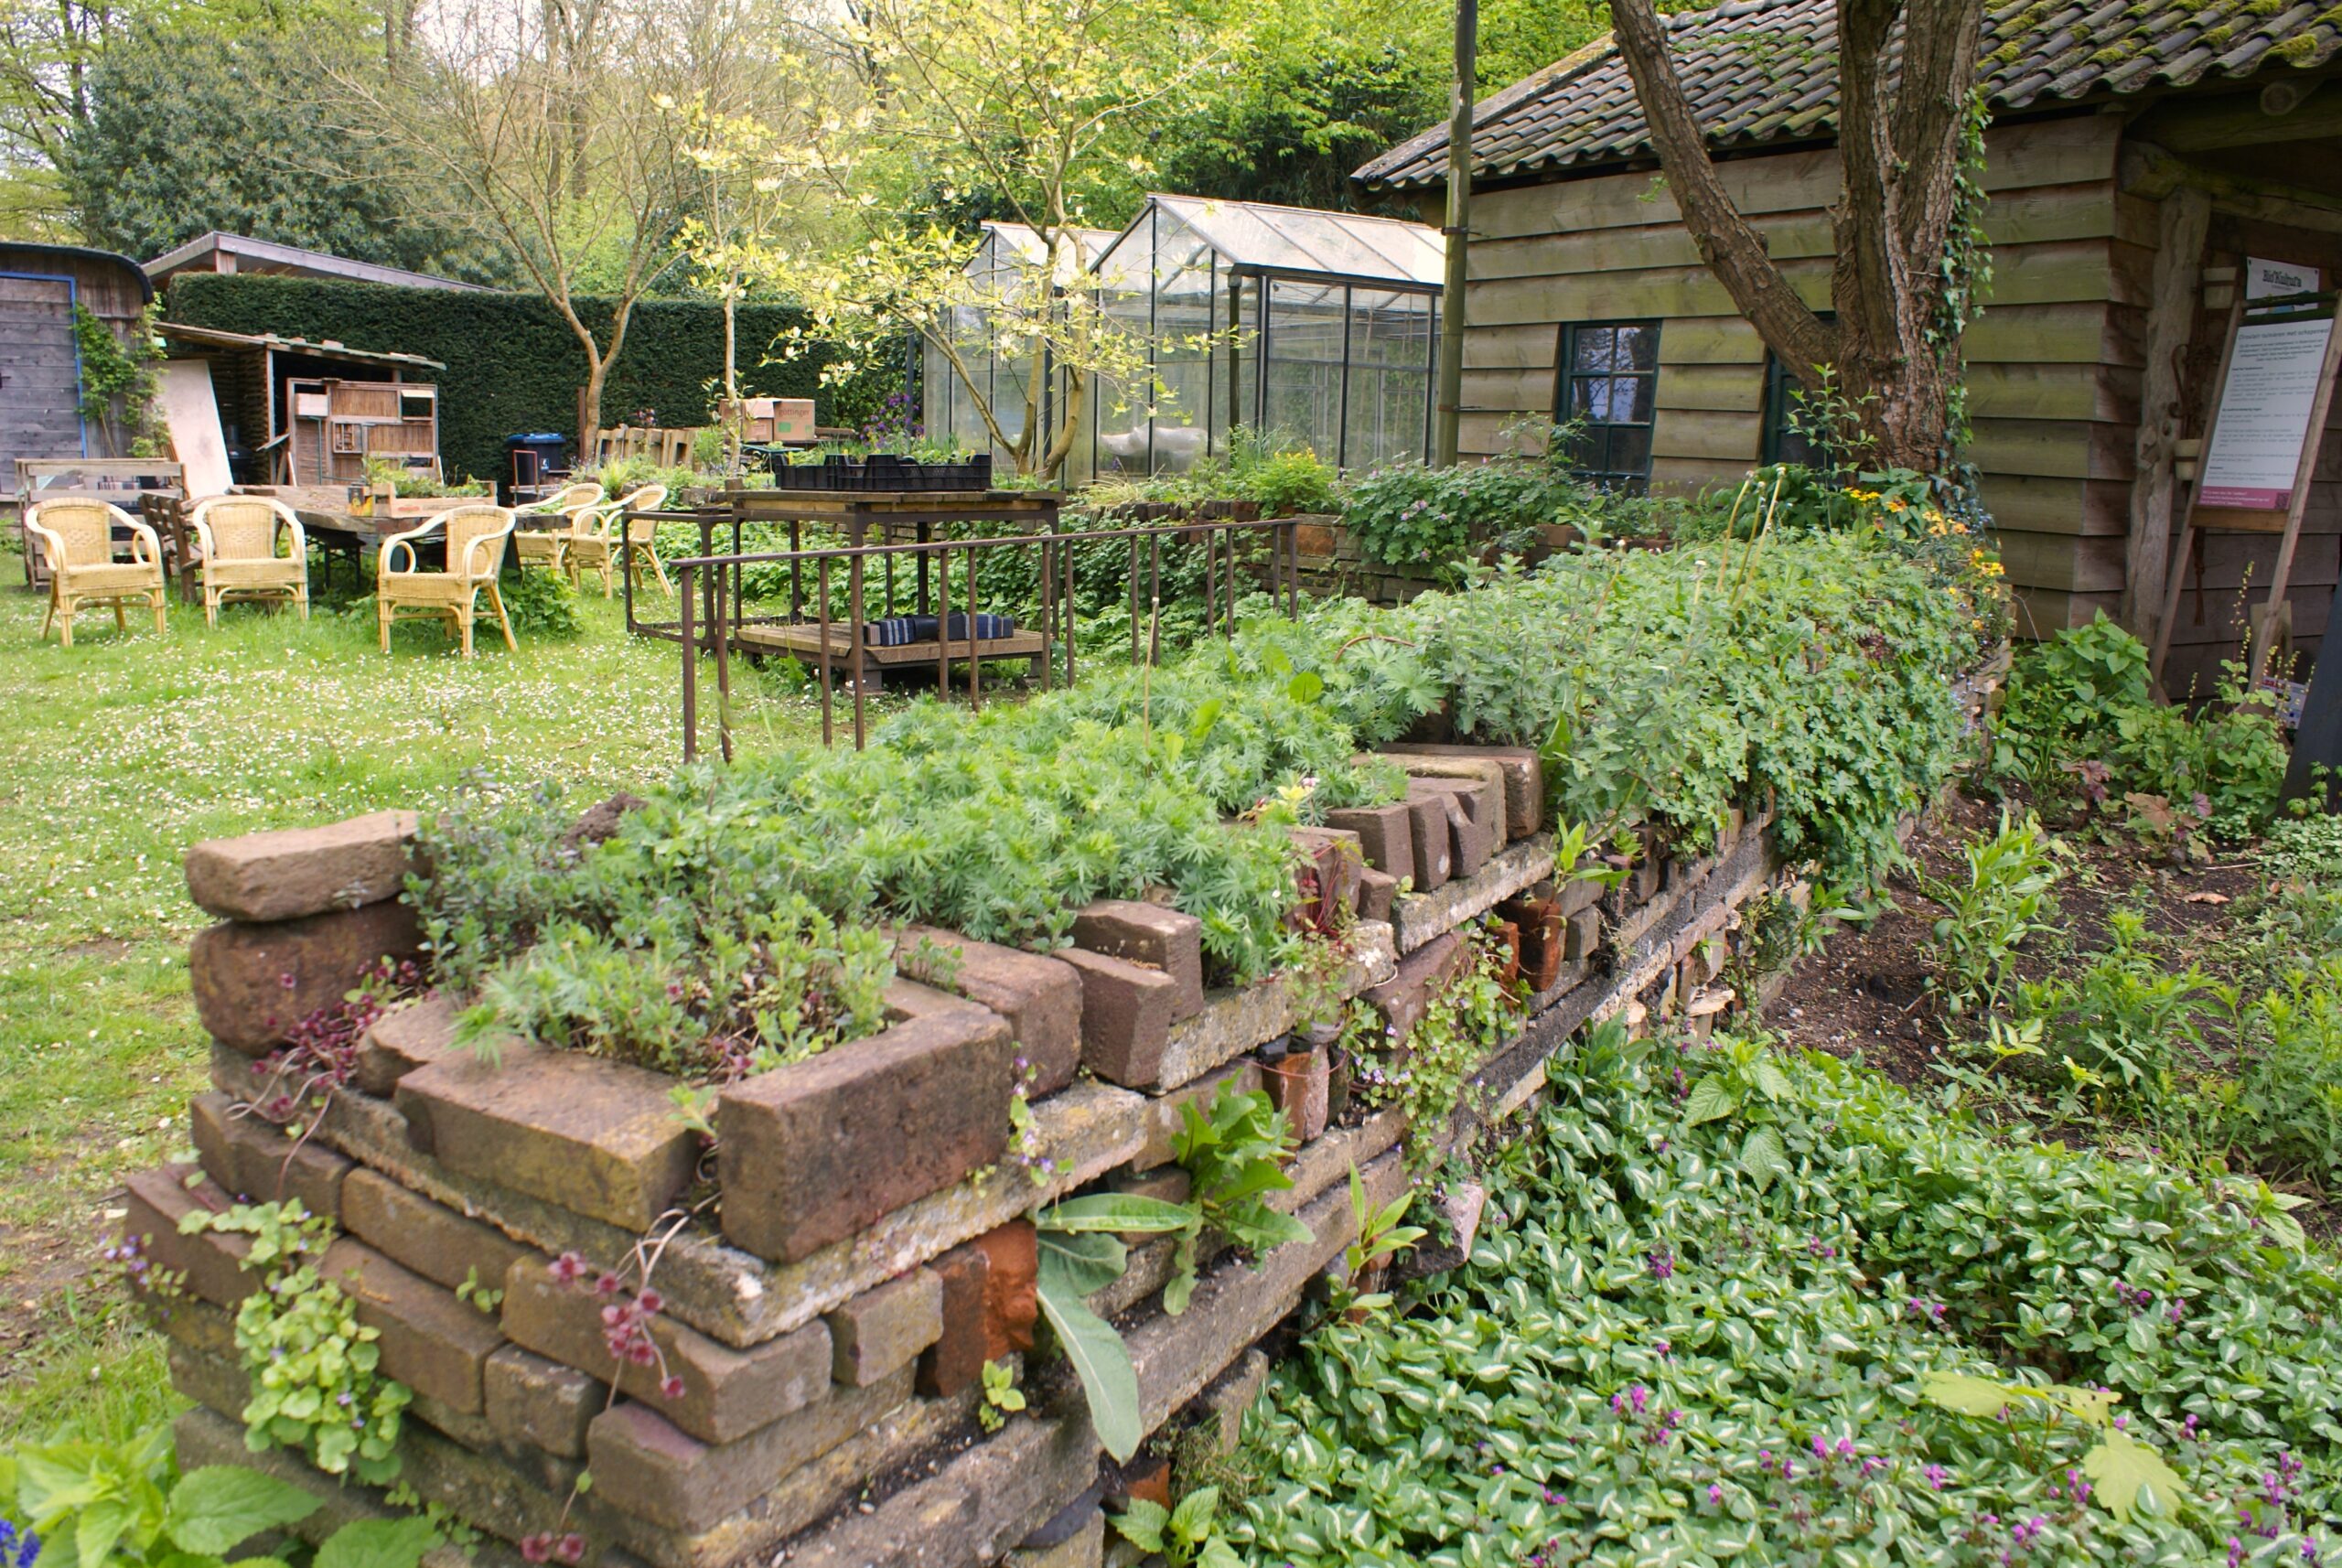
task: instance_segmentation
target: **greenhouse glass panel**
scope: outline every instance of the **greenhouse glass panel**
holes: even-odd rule
[[[1152,466],[1155,471],[1184,472],[1204,455],[1208,443],[1207,423],[1212,392],[1210,339],[1213,319],[1215,252],[1198,236],[1169,212],[1157,213],[1153,344],[1155,373]]]
[[[1144,347],[1152,343],[1155,282],[1155,224],[1152,206],[1110,248],[1099,264],[1099,302],[1104,331],[1122,334]],[[1151,471],[1150,386],[1144,379],[1123,380],[1096,377],[1096,474],[1144,474]]]
[[[1262,431],[1273,443],[1305,445],[1330,461],[1339,461],[1348,289],[1280,278],[1270,280],[1262,359],[1264,388]]]
[[[1355,290],[1350,311],[1351,348],[1341,463],[1350,468],[1367,468],[1402,460],[1422,460],[1425,456],[1425,410],[1432,392],[1435,358],[1432,331],[1434,296],[1413,293],[1372,294]]]

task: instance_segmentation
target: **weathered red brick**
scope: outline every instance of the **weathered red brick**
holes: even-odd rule
[[[219,1212],[233,1207],[233,1197],[192,1165],[173,1165],[134,1174],[126,1180],[126,1211],[122,1236],[135,1241],[154,1266],[183,1276],[183,1289],[220,1307],[234,1307],[262,1284],[260,1274],[243,1270],[242,1262],[252,1248],[249,1237],[212,1232],[181,1235],[178,1226],[185,1216],[200,1208]]]
[[[1325,1133],[1329,1112],[1329,1053],[1322,1048],[1289,1049],[1284,1057],[1262,1064],[1262,1085],[1278,1110],[1284,1112],[1295,1136],[1305,1144]]]
[[[1080,979],[1058,959],[979,941],[929,926],[906,927],[898,940],[897,959],[913,978],[981,1004],[1006,1020],[1013,1037],[1036,1073],[1032,1092],[1037,1097],[1054,1092],[1071,1081],[1081,1058],[1083,988]],[[958,953],[956,972],[921,973],[919,957],[922,946]]]
[[[1508,839],[1522,839],[1538,832],[1543,820],[1544,796],[1541,756],[1533,748],[1431,743],[1413,743],[1388,748],[1394,757],[1423,757],[1466,762],[1490,762],[1501,768],[1504,781],[1505,834]]]
[[[1204,999],[1200,920],[1193,915],[1155,904],[1135,900],[1101,900],[1077,914],[1071,932],[1077,947],[1162,971],[1176,985],[1175,1021],[1200,1012]]]
[[[467,1415],[482,1412],[482,1365],[505,1341],[494,1316],[485,1314],[360,1242],[346,1238],[334,1242],[320,1263],[320,1273],[351,1295],[360,1323],[378,1330],[381,1369],[386,1375]]]
[[[1393,978],[1362,992],[1362,998],[1382,1015],[1391,1044],[1402,1044],[1423,1016],[1432,1000],[1452,981],[1467,953],[1461,938],[1454,931],[1443,932],[1400,960]]]
[[[532,1251],[483,1223],[466,1218],[371,1170],[352,1171],[343,1188],[343,1229],[407,1269],[451,1289],[470,1282],[489,1292],[501,1291],[511,1265]]]
[[[1475,875],[1504,843],[1502,795],[1495,784],[1484,779],[1420,777],[1410,779],[1410,794],[1423,790],[1447,796],[1460,810],[1460,815],[1450,814],[1455,844],[1452,875],[1458,877]]]
[[[704,1531],[772,1490],[790,1473],[822,1455],[909,1398],[914,1376],[908,1366],[865,1389],[836,1386],[830,1396],[780,1418],[735,1442],[713,1445],[696,1440],[670,1423],[653,1406],[625,1401],[593,1419],[588,1430],[587,1451],[597,1501],[660,1527],[689,1532]]]
[[[1359,912],[1361,920],[1389,921],[1391,918],[1398,879],[1370,866],[1360,873]]]
[[[977,1381],[984,1360],[983,1294],[990,1253],[972,1240],[946,1252],[927,1265],[939,1280],[939,1337],[919,1358],[917,1380],[917,1391],[928,1397],[950,1397]]]
[[[722,1224],[728,1238],[761,1256],[792,1262],[998,1159],[1006,1145],[1014,1052],[1008,1023],[990,1011],[970,1010],[908,1020],[875,1036],[729,1087],[718,1101]]]
[[[833,1374],[830,1330],[819,1320],[747,1349],[729,1348],[662,1314],[650,1317],[646,1327],[661,1358],[651,1365],[618,1364],[606,1340],[602,1313],[618,1298],[598,1294],[591,1278],[566,1283],[552,1277],[549,1260],[532,1254],[516,1262],[505,1279],[501,1325],[506,1335],[521,1347],[611,1382],[704,1443],[733,1441],[822,1396]],[[671,1398],[660,1387],[668,1375],[682,1380],[682,1393]]]
[[[1417,789],[1417,781],[1411,780],[1405,805],[1408,811],[1414,891],[1426,892],[1445,885],[1453,872],[1455,838],[1449,821],[1450,811],[1457,809],[1446,798],[1436,791]]]
[[[469,1055],[450,1055],[405,1075],[397,1084],[395,1102],[408,1119],[411,1138],[452,1171],[499,1184],[632,1231],[645,1231],[690,1184],[698,1155],[697,1139],[679,1122],[669,1093],[673,1080],[647,1069],[573,1051],[532,1048],[512,1042],[495,1064]]]
[[[282,1043],[292,1027],[318,1010],[340,1003],[363,976],[385,957],[403,961],[418,955],[421,938],[414,912],[400,903],[379,904],[270,923],[229,922],[209,928],[195,937],[189,953],[190,985],[199,1021],[214,1038],[255,1057]]]
[[[1356,832],[1370,866],[1396,880],[1417,875],[1413,848],[1413,837],[1409,807],[1404,800],[1378,806],[1338,809],[1327,812],[1327,825]]]
[[[185,865],[188,893],[198,907],[222,918],[249,922],[285,920],[396,898],[403,888],[418,821],[414,812],[386,810],[317,827],[265,832],[199,843],[187,851]]]
[[[494,1430],[509,1442],[563,1457],[575,1458],[585,1455],[587,1423],[606,1406],[608,1391],[603,1383],[586,1373],[509,1344],[489,1356],[483,1367],[483,1394],[486,1418]]]
[[[942,1284],[940,1276],[921,1267],[864,1292],[823,1316],[830,1331],[834,1380],[857,1388],[870,1386],[905,1366],[940,1337]]]
[[[984,1359],[995,1360],[1032,1348],[1039,1311],[1037,1291],[1037,1231],[1030,1222],[1020,1219],[982,1234],[972,1243],[986,1254],[983,1315]]]
[[[1128,1087],[1143,1087],[1156,1080],[1177,1006],[1178,986],[1165,972],[1075,947],[1063,952],[1062,961],[1079,975],[1081,986],[1082,1064],[1100,1079]]]
[[[435,993],[386,1013],[360,1036],[355,1079],[363,1092],[383,1098],[392,1094],[399,1080],[410,1072],[457,1052],[453,1041],[457,1010],[446,997]]]
[[[190,1103],[190,1133],[204,1169],[221,1187],[242,1198],[263,1203],[297,1199],[309,1213],[331,1219],[338,1215],[343,1181],[351,1168],[351,1162],[313,1139],[298,1140],[288,1131],[249,1113],[239,1115],[234,1102],[225,1094],[211,1092],[194,1097]]]

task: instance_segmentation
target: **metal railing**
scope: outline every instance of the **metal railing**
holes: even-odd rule
[[[791,656],[812,669],[819,691],[823,745],[835,744],[840,681],[852,693],[852,735],[857,750],[868,744],[867,693],[879,687],[885,671],[932,667],[938,695],[949,698],[954,662],[967,665],[966,690],[972,709],[982,710],[983,664],[1019,660],[1029,663],[1043,691],[1053,689],[1061,658],[1064,684],[1076,682],[1077,546],[1126,545],[1126,576],[1132,662],[1160,660],[1165,545],[1201,543],[1204,552],[1203,618],[1207,631],[1231,638],[1246,585],[1268,591],[1282,612],[1297,618],[1302,596],[1295,519],[1206,519],[1148,526],[995,534],[963,538],[722,553],[708,548],[714,528],[737,521],[727,510],[633,514],[647,521],[690,521],[702,526],[702,553],[669,563],[676,576],[680,618],[673,623],[641,622],[634,614],[632,574],[627,573],[628,630],[681,645],[683,750],[687,762],[699,754],[700,660],[713,657],[719,752],[732,760],[731,660],[735,654]],[[1012,553],[1037,553],[1038,625],[1007,637],[978,637],[986,565]],[[869,596],[876,591],[886,617],[895,616],[903,578],[918,614],[936,618],[933,644],[882,645],[870,641]],[[785,614],[751,614],[742,587],[745,570],[750,566],[786,566],[790,577],[790,610]],[[844,615],[833,613],[838,575],[844,576]],[[954,557],[959,557],[960,605],[954,607]]]

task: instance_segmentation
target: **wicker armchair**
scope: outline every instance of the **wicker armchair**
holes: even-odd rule
[[[143,600],[151,609],[157,636],[166,630],[166,583],[159,541],[150,526],[109,503],[88,500],[55,500],[34,505],[25,517],[25,532],[42,548],[49,576],[49,602],[41,634],[45,639],[52,623],[59,628],[61,647],[71,648],[73,618],[82,606],[111,603],[118,629],[126,630],[124,604]],[[132,560],[124,563],[113,560],[113,533],[118,527],[132,534]]]
[[[195,506],[190,521],[201,551],[201,580],[207,625],[217,627],[219,607],[231,599],[291,601],[306,621],[309,611],[306,534],[295,513],[283,503],[268,498],[231,496],[208,499]],[[284,555],[279,553],[280,538],[290,547]]]
[[[664,504],[668,492],[664,486],[651,485],[580,513],[567,546],[571,581],[582,586],[582,572],[591,569],[599,575],[607,599],[612,596],[615,557],[623,553],[631,583],[639,587],[641,560],[647,557],[661,585],[671,596],[675,592],[655,547],[656,522],[649,520],[625,520],[623,543],[613,537],[622,519],[629,512],[656,510]]]
[[[539,564],[553,570],[564,569],[567,548],[583,511],[605,500],[605,490],[598,483],[580,482],[565,486],[555,494],[528,507],[517,509],[520,515],[558,514],[564,519],[560,526],[539,529],[516,529],[512,542],[517,562],[521,570]]]
[[[484,593],[509,649],[518,650],[497,583],[504,554],[515,525],[514,512],[490,504],[470,504],[444,512],[421,528],[392,537],[381,547],[378,562],[377,612],[382,651],[389,652],[392,624],[399,617],[436,618],[447,622],[459,636],[463,658],[472,656],[478,599]],[[445,538],[446,564],[440,572],[421,571],[414,542],[435,533]],[[396,564],[403,552],[406,564]]]

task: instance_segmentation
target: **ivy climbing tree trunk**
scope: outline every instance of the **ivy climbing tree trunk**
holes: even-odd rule
[[[1970,166],[1982,161],[1982,115],[1972,100],[1982,0],[1838,0],[1840,197],[1832,212],[1836,258],[1830,292],[1836,320],[1823,321],[1769,254],[1764,236],[1739,209],[1716,172],[1650,0],[1611,0],[1615,37],[1637,91],[1665,177],[1703,260],[1773,351],[1810,392],[1827,383],[1842,402],[1836,438],[1854,448],[1861,462],[1932,470],[1942,465],[1961,420],[1959,338],[1981,281],[1981,193]]]

